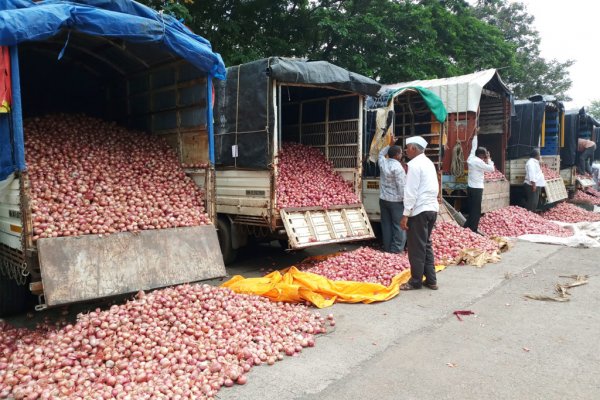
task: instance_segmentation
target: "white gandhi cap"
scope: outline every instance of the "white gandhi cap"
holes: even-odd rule
[[[427,141],[420,136],[413,136],[406,139],[406,145],[411,144],[415,144],[419,145],[424,148],[426,148],[428,143],[427,142]]]

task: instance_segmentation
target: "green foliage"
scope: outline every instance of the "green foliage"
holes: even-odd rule
[[[534,17],[528,13],[524,4],[519,2],[509,2],[505,0],[479,0],[474,8],[474,14],[487,23],[500,29],[503,33],[505,40],[514,45],[515,51],[515,63],[505,70],[502,75],[514,92],[517,98],[526,98],[535,94],[553,94],[560,100],[565,101],[571,100],[567,93],[572,84],[568,70],[573,64],[574,60],[559,61],[555,59],[547,60],[541,56],[539,47],[541,40],[537,31],[533,27]]]
[[[590,105],[589,106],[585,108],[587,113],[588,114],[595,118],[595,119],[600,120],[600,99],[595,99],[597,100],[592,100]]]
[[[139,2],[159,11],[162,11],[179,19],[183,19],[185,21],[191,21],[193,17],[190,13],[188,7],[189,4],[193,3],[193,0],[136,0]]]
[[[553,94],[563,100],[568,100],[567,92],[571,85],[568,69],[574,62],[547,61],[539,55],[539,33],[531,28],[533,20],[521,3],[510,3],[506,0],[479,0],[474,7],[464,0],[224,0],[218,1],[166,0],[143,0],[146,4],[184,18],[187,25],[211,42],[214,49],[222,55],[226,65],[235,65],[270,56],[305,57],[329,61],[353,71],[372,77],[386,83],[460,75],[488,68],[500,68],[503,77],[519,97],[527,97],[536,93]]]

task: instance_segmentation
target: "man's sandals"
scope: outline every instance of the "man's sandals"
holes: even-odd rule
[[[400,284],[399,290],[405,291],[412,290],[418,290],[422,288],[423,287],[416,287],[407,282],[401,285]],[[424,281],[423,286],[428,288],[432,290],[438,290],[439,288],[437,284],[430,284]]]

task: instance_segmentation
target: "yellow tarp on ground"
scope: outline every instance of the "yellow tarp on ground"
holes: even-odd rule
[[[399,294],[399,286],[410,279],[410,269],[406,270],[394,277],[389,287],[379,284],[348,281],[334,281],[313,273],[300,271],[296,267],[292,267],[282,273],[279,271],[275,271],[263,277],[257,278],[245,278],[238,274],[220,286],[229,288],[237,293],[259,295],[268,298],[273,301],[294,302],[302,302],[307,301],[319,308],[329,307],[336,302],[357,303],[369,303],[389,300]],[[436,272],[442,271],[446,266],[436,266]]]

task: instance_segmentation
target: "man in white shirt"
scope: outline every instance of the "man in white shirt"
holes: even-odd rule
[[[468,217],[463,226],[470,229],[474,232],[478,232],[478,226],[481,215],[481,206],[484,187],[484,176],[485,172],[493,172],[495,168],[493,162],[489,156],[489,152],[483,147],[478,147],[477,130],[472,141],[471,151],[467,160],[468,168],[468,202],[469,210]]]
[[[533,212],[537,209],[542,186],[545,187],[545,179],[541,169],[539,161],[541,158],[539,150],[535,149],[530,153],[530,158],[526,163],[525,167],[526,171],[524,186],[526,201],[526,209]]]
[[[401,221],[401,228],[407,231],[408,256],[411,268],[411,277],[408,282],[400,286],[400,290],[406,290],[421,289],[423,285],[434,290],[438,289],[434,263],[434,257],[431,240],[431,233],[434,227],[439,209],[438,197],[439,191],[439,185],[436,168],[432,161],[425,156],[424,151],[427,145],[426,140],[419,136],[414,136],[406,139],[406,153],[411,160],[408,164],[408,170],[404,194],[404,215]],[[423,283],[423,275],[426,279]]]
[[[406,179],[406,174],[400,161],[402,156],[402,150],[400,146],[387,146],[380,151],[378,159],[378,163],[380,171],[380,198],[379,202],[380,206],[382,238],[384,251],[394,253],[400,253],[404,251],[406,240],[406,233],[401,229],[400,224],[404,209],[403,206],[403,196]],[[387,153],[388,158],[384,157]]]

